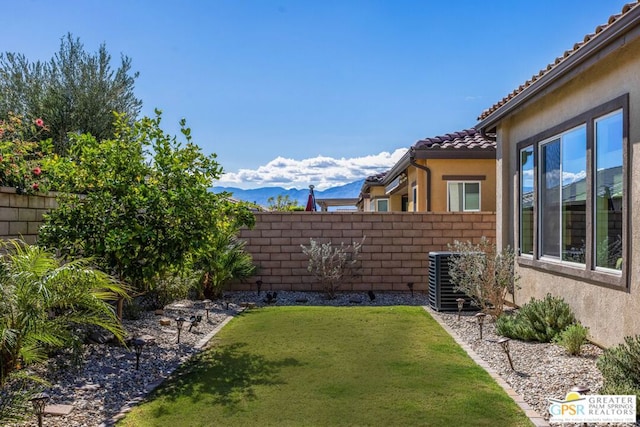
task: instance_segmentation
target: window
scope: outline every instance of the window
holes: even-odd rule
[[[541,169],[539,186],[540,190],[540,212],[545,212],[539,218],[541,256],[585,264],[586,222],[586,127],[583,125],[541,143],[539,156]]]
[[[520,150],[520,232],[519,246],[521,255],[533,255],[534,209],[534,154],[533,145]]]
[[[413,207],[413,211],[416,212],[417,210],[417,187],[414,186],[412,189]]]
[[[626,285],[626,275],[623,263],[626,252],[627,222],[625,200],[625,154],[628,149],[626,140],[628,97],[626,95],[583,114],[564,124],[519,143],[518,188],[519,192],[518,243],[521,263],[609,284]]]
[[[381,212],[388,212],[389,210],[389,200],[387,199],[376,199],[376,211]]]
[[[480,182],[448,182],[448,211],[452,212],[463,211],[480,211]]]
[[[595,120],[595,158],[594,173],[594,232],[595,251],[597,268],[620,270],[622,262],[622,225],[623,221],[622,216],[623,194],[625,190],[623,184],[623,158],[622,111],[617,111]]]

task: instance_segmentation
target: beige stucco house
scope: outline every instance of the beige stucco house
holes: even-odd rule
[[[357,205],[358,209],[362,211],[396,212],[403,211],[432,212],[478,211],[495,212],[496,142],[480,134],[475,128],[467,130],[421,140],[415,143],[399,161],[387,172],[368,177],[363,184]]]
[[[636,215],[640,210],[640,87],[640,3],[632,3],[623,9],[529,80],[482,114],[476,127],[484,136],[497,139],[497,241],[502,246],[511,245],[519,250],[516,265],[521,287],[514,296],[516,304],[523,304],[532,297],[541,298],[548,293],[562,297],[571,305],[580,321],[590,328],[591,337],[597,343],[608,346],[622,342],[625,336],[640,334],[640,229]]]

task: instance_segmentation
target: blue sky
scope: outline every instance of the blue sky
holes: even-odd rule
[[[162,109],[165,130],[176,135],[180,118],[186,118],[195,142],[207,153],[215,153],[227,173],[218,184],[247,188],[274,186],[303,188],[312,183],[321,189],[350,182],[390,168],[405,150],[419,139],[474,127],[478,115],[540,70],[621,9],[626,1],[608,0],[469,1],[351,0],[251,0],[144,0],[23,0],[3,3],[4,20],[0,30],[0,51],[21,52],[32,60],[52,58],[67,31],[80,38],[88,51],[95,51],[104,42],[116,63],[122,53],[132,58],[133,70],[141,72],[136,82],[136,95],[144,101],[143,114],[152,115],[154,108]]]

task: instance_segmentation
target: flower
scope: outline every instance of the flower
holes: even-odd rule
[[[32,171],[34,175],[39,176],[42,172],[41,168],[39,167],[35,167]]]
[[[36,182],[35,181],[32,185],[32,189],[35,191],[38,191],[39,187],[39,184]]]
[[[35,122],[36,126],[41,127],[45,126],[44,125],[44,121],[40,118],[36,119]]]

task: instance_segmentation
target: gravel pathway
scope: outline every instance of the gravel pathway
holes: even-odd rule
[[[227,296],[226,301],[217,303],[209,312],[208,321],[202,302],[180,301],[166,307],[163,316],[147,312],[137,321],[125,321],[124,325],[129,337],[148,336],[156,342],[143,348],[139,370],[135,370],[136,358],[134,352],[122,346],[93,344],[86,346],[83,367],[75,370],[64,367],[54,358],[41,372],[52,384],[48,392],[51,396],[51,404],[73,405],[73,409],[70,414],[62,416],[45,416],[45,426],[52,427],[92,426],[111,426],[120,412],[134,405],[165,379],[181,364],[198,351],[220,324],[240,311],[243,302],[252,302],[258,307],[274,304],[281,305],[381,306],[386,305],[405,305],[428,306],[428,300],[425,294],[393,293],[343,293],[334,300],[327,300],[319,293],[279,292],[270,304],[264,291],[259,297],[255,292],[237,292]],[[525,343],[513,340],[510,345],[515,372],[510,369],[505,355],[498,343],[493,321],[486,321],[483,330],[483,340],[479,339],[478,326],[472,314],[464,314],[459,321],[456,314],[429,311],[445,323],[502,377],[538,413],[548,419],[548,398],[563,398],[573,385],[587,385],[595,394],[602,384],[601,376],[594,363],[603,350],[591,344],[584,346],[582,356],[568,356],[562,348],[554,344]],[[179,316],[187,318],[198,314],[203,317],[202,322],[189,333],[189,322],[185,322],[178,345],[175,318]],[[160,319],[170,320],[169,325],[160,326]],[[31,419],[20,426],[33,425]]]

